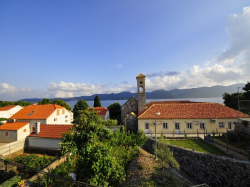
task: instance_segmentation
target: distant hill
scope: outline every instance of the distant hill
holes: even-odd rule
[[[228,86],[219,86],[205,87],[186,89],[176,89],[168,91],[164,90],[157,90],[150,92],[146,92],[146,98],[149,99],[176,99],[183,98],[181,99],[188,98],[205,98],[222,97],[222,94],[226,92],[231,94],[232,93],[236,93],[237,91],[237,87],[242,87],[246,85],[243,83],[239,83],[241,84],[236,84]],[[114,94],[115,93],[107,94],[97,94],[89,96],[84,96],[68,98],[52,98],[51,100],[61,99],[65,101],[67,101],[78,100],[83,99],[87,101],[93,101],[96,95],[98,95],[101,101],[102,100],[126,100],[133,96],[137,99],[137,93],[125,92],[120,92],[122,93],[118,93]],[[23,101],[38,102],[43,99],[39,98],[35,98],[31,99],[22,99]]]

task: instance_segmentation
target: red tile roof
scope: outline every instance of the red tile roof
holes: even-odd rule
[[[94,110],[98,111],[98,115],[103,116],[105,116],[108,110],[107,108],[103,107],[94,107]]]
[[[58,105],[52,104],[48,104],[44,105],[31,105],[22,109],[11,117],[8,119],[46,119],[57,109],[65,108],[63,107]]]
[[[30,123],[28,122],[16,122],[12,123],[4,123],[4,124],[0,126],[0,130],[17,130],[23,127],[28,124]]]
[[[154,119],[155,117],[155,113],[160,112],[161,114],[156,118],[161,119],[185,119],[185,118],[189,119],[220,118],[238,118],[238,111],[217,103],[168,103],[170,104],[165,103],[163,104],[153,104],[148,108],[140,112],[138,116],[139,119]],[[242,117],[250,117],[249,115],[242,113],[239,115]]]
[[[62,138],[62,133],[66,132],[67,131],[72,127],[74,126],[72,125],[53,125],[45,124],[41,124],[40,127],[40,132],[36,135],[35,136],[35,132],[33,132],[28,136],[31,137],[35,137],[52,138]]]
[[[4,107],[2,107],[1,106],[0,111],[6,111],[11,109],[17,106],[18,105],[8,105]]]

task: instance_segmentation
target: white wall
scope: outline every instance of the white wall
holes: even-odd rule
[[[47,118],[46,123],[47,124],[71,124],[71,115],[69,111],[65,109],[64,110],[64,115],[63,113],[63,109],[57,109]],[[57,111],[59,111],[59,115],[58,116]]]
[[[46,120],[36,119],[32,120],[18,119],[15,121],[20,122],[29,122],[30,133],[31,132],[33,131],[33,127],[37,127],[34,125],[38,122],[40,122],[40,124],[46,124]]]
[[[24,107],[22,107],[18,105],[14,107],[9,110],[5,111],[0,111],[0,118],[9,118],[15,114],[16,113]]]
[[[28,137],[29,141],[29,147],[43,148],[46,149],[60,149],[59,143],[61,143],[61,139],[52,138],[48,138],[32,137]]]
[[[17,140],[20,140],[26,138],[30,133],[30,125],[28,124],[23,127],[19,129],[18,128],[17,135]]]

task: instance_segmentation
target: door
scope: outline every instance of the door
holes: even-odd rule
[[[150,133],[149,127],[149,123],[145,123],[145,131],[146,135],[148,133]]]
[[[180,133],[180,124],[179,123],[175,123],[175,133]]]
[[[232,122],[228,122],[228,130],[232,130]]]

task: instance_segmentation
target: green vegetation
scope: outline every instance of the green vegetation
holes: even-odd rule
[[[118,124],[117,120],[113,120],[109,119],[110,120],[102,120],[102,124],[105,126],[117,126]]]
[[[21,177],[22,176],[18,175],[13,177],[1,184],[1,187],[9,187],[16,186],[16,185],[20,180],[21,182]]]
[[[238,110],[238,93],[235,93],[229,94],[225,92],[223,95],[224,103],[227,106],[236,110]],[[239,94],[239,99],[242,100],[250,100],[250,82],[247,82],[245,86],[245,87],[241,88],[246,92],[240,93]],[[244,106],[241,106],[242,109]],[[247,107],[249,108],[249,106],[245,106]],[[248,113],[250,112],[246,112],[244,113]]]
[[[4,182],[5,181],[6,181],[15,176],[16,176],[16,175],[15,171],[14,171],[10,170],[12,171],[1,173],[0,174],[0,184]]]
[[[8,119],[6,118],[0,118],[0,121],[6,121]]]
[[[41,156],[40,156],[33,154],[26,156],[22,154],[20,155],[19,156],[15,158],[15,162],[19,163],[20,164],[25,165],[29,167],[34,167],[39,170],[40,170],[46,167],[51,163],[57,159],[57,157],[48,157],[47,155]]]
[[[94,99],[94,107],[101,107],[101,103],[99,97],[100,96],[96,96]]]
[[[50,99],[44,98],[44,99],[38,102],[38,105],[50,104],[54,104],[64,107],[68,110],[71,111],[71,107],[65,102],[64,101],[59,99],[52,101]]]
[[[238,140],[234,142],[230,141],[229,140],[229,144],[240,149],[245,151],[249,153],[250,153],[250,141],[245,140],[241,139],[240,138],[239,136],[238,139]],[[221,136],[221,137],[216,136],[215,138],[225,143],[226,143],[226,138],[225,136]]]
[[[221,156],[228,156],[227,154],[221,151],[215,147],[207,143],[202,140],[196,139],[184,139],[182,140],[170,140],[166,142],[170,144],[171,145],[173,145],[182,147],[187,148],[192,150],[194,147],[196,152],[197,151],[207,153],[213,154]]]
[[[34,104],[31,102],[27,102],[19,100],[21,101],[13,101],[15,102],[9,101],[4,101],[0,100],[0,107],[4,107],[8,105],[15,105],[24,106],[28,106]]]
[[[147,139],[143,131],[139,131],[136,135],[129,132],[127,136],[123,127],[118,131],[111,133],[105,126],[101,125],[100,117],[96,115],[98,113],[92,108],[90,108],[79,114],[79,123],[73,127],[74,131],[64,133],[61,145],[62,153],[66,153],[71,152],[76,158],[76,172],[77,180],[100,186],[117,186],[124,180],[126,175],[125,170],[128,165],[138,153],[139,150],[137,146],[142,146]]]
[[[74,121],[77,122],[78,122],[81,111],[83,111],[87,109],[88,107],[89,109],[89,106],[87,102],[84,100],[82,99],[78,101],[75,105],[73,109],[74,117]]]
[[[120,125],[121,121],[121,105],[117,102],[115,103],[114,103],[109,106],[108,107],[110,114],[110,119],[116,119]]]

